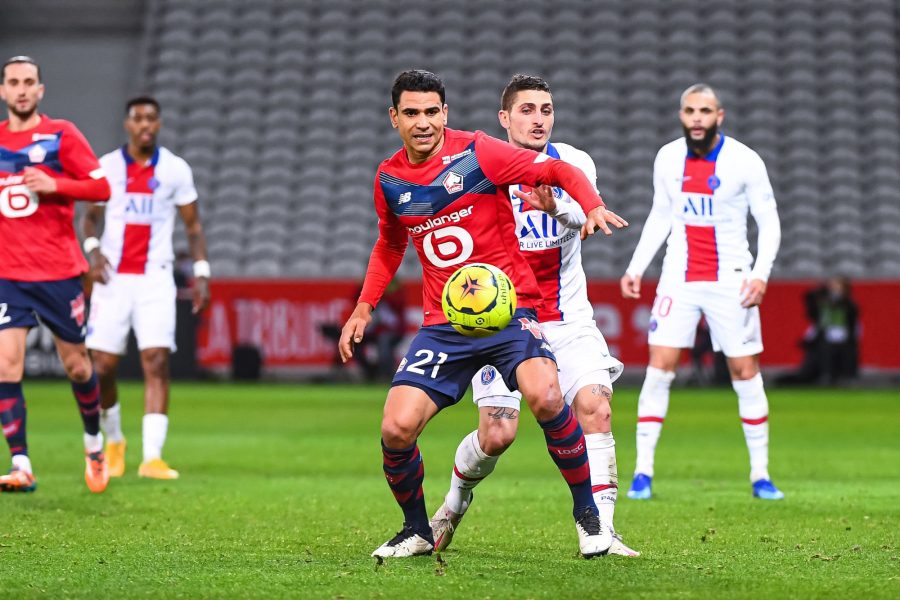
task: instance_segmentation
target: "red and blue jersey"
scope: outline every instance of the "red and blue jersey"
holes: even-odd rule
[[[602,203],[593,186],[577,168],[543,154],[516,147],[480,132],[468,132],[445,129],[440,154],[417,165],[410,162],[404,148],[379,166],[374,185],[375,206],[379,217],[379,236],[372,254],[360,300],[375,306],[399,266],[410,237],[422,264],[424,326],[447,322],[441,308],[441,291],[447,279],[457,268],[470,263],[488,263],[502,269],[514,283],[520,308],[538,308],[542,296],[528,263],[520,250],[507,186],[515,183],[533,186],[548,184],[566,188],[587,213]]]
[[[97,158],[85,138],[71,122],[53,119],[41,114],[39,125],[24,131],[9,131],[9,121],[0,122],[0,278],[17,281],[53,281],[75,277],[86,271],[88,266],[80,248],[73,226],[74,202],[78,200],[106,201],[110,191]],[[35,194],[24,185],[24,170],[28,167],[40,169],[56,179],[58,190],[53,194]]]

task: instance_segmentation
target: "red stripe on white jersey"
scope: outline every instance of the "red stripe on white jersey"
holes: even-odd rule
[[[122,252],[118,267],[117,272],[129,274],[141,274],[145,273],[148,258],[152,229],[150,224],[126,223],[124,233]],[[152,163],[145,165],[130,161],[127,165],[126,174],[126,194],[140,194],[153,195],[153,190],[151,183],[155,174],[155,165]]]
[[[716,281],[718,277],[718,253],[716,241],[715,226],[705,226],[685,225],[687,244],[687,258],[686,281]]]
[[[718,252],[715,233],[715,226],[685,225],[687,244],[687,256],[686,281],[718,281]],[[712,196],[714,191],[709,183],[715,174],[716,162],[694,157],[687,157],[685,163],[682,184],[682,192],[702,194]]]
[[[539,307],[538,318],[539,322],[558,321],[563,320],[563,315],[560,309],[561,291],[562,246],[555,248],[524,253],[533,272],[542,296],[542,302]]]
[[[768,415],[755,419],[749,419],[743,418],[741,419],[744,424],[751,425],[759,425],[765,423],[768,419]]]
[[[117,272],[128,274],[144,274],[148,257],[151,235],[151,224],[139,224],[127,223],[124,230],[123,248]]]

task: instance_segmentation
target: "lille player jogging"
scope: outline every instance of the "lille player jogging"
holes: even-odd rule
[[[106,453],[111,477],[124,474],[126,441],[122,432],[115,373],[121,356],[125,353],[129,331],[135,331],[144,378],[145,413],[142,426],[143,460],[138,470],[138,476],[159,479],[176,479],[180,475],[162,459],[162,449],[167,435],[169,394],[169,356],[175,350],[176,288],[173,276],[173,251],[172,240],[176,211],[184,222],[193,259],[195,277],[193,311],[196,315],[208,305],[210,269],[191,168],[185,161],[156,143],[161,126],[159,103],[151,97],[138,97],[127,102],[124,125],[129,143],[99,159],[111,184],[112,194],[108,205],[92,207],[83,218],[84,249],[91,259],[90,276],[93,282],[87,342],[100,381],[103,410],[101,424],[107,439]],[[106,218],[101,240],[97,239],[98,226]]]
[[[375,557],[404,557],[431,553],[434,544],[422,487],[424,468],[416,440],[429,420],[442,409],[459,402],[471,379],[484,364],[493,364],[510,387],[521,391],[544,432],[550,454],[569,485],[581,553],[587,557],[606,553],[612,541],[611,532],[602,526],[591,491],[590,475],[583,433],[561,395],[553,356],[533,313],[541,298],[534,277],[519,249],[507,187],[515,182],[533,186],[548,184],[564,187],[588,215],[581,235],[589,235],[599,228],[609,235],[608,222],[621,228],[625,222],[606,210],[592,185],[577,168],[534,151],[517,148],[481,133],[445,129],[448,112],[443,83],[432,73],[417,70],[401,73],[393,83],[390,117],[405,146],[379,166],[374,188],[375,207],[379,217],[379,232],[357,307],[342,330],[339,348],[344,362],[351,357],[354,345],[361,342],[373,310],[401,263],[410,235],[423,267],[424,323],[399,367],[386,400],[381,428],[384,474],[405,518],[400,533],[372,552]],[[468,338],[448,326],[441,308],[440,293],[447,278],[464,263],[492,263],[510,276],[517,292],[520,306],[508,328],[488,338]]]
[[[534,272],[543,302],[537,313],[543,333],[553,349],[559,366],[559,380],[565,402],[571,406],[584,432],[589,461],[593,495],[602,520],[612,529],[618,481],[614,440],[611,428],[612,383],[622,372],[623,364],[610,354],[608,347],[593,317],[593,307],[588,298],[585,274],[581,264],[581,240],[578,233],[586,218],[579,205],[560,189],[546,186],[530,192],[514,185],[510,192],[519,247]],[[457,450],[450,488],[444,502],[431,520],[436,549],[443,550],[449,545],[455,530],[473,498],[472,489],[493,471],[500,455],[512,444],[517,433],[521,396],[507,387],[493,366],[486,366],[472,379],[473,399],[479,408],[479,427],[463,439]],[[549,142],[555,115],[550,86],[542,78],[516,74],[502,92],[499,118],[511,145],[540,152],[578,167],[593,184],[596,180],[596,168],[589,154],[566,144]],[[615,533],[609,554],[637,556]],[[539,195],[545,205],[542,213],[518,197],[529,193]]]
[[[41,321],[53,332],[56,347],[72,387],[83,422],[86,459],[85,481],[92,492],[103,492],[109,482],[100,429],[100,389],[85,346],[85,302],[81,279],[88,266],[82,254],[73,226],[75,200],[106,201],[111,191],[98,160],[83,135],[68,121],[52,119],[36,110],[45,90],[37,63],[29,57],[17,56],[4,63],[0,77],[0,95],[8,106],[8,119],[0,124],[0,421],[12,455],[12,468],[8,475],[0,476],[0,492],[33,491],[36,486],[26,441],[26,409],[22,386],[27,332]]]
[[[715,90],[704,84],[695,84],[681,95],[680,117],[685,136],[662,146],[655,160],[653,204],[632,259],[620,283],[623,297],[640,298],[641,276],[664,241],[669,240],[649,326],[650,361],[639,397],[637,433],[637,463],[628,498],[650,499],[655,449],[669,405],[669,393],[681,349],[693,346],[696,328],[701,315],[707,320],[714,346],[726,355],[750,457],[750,478],[754,497],[776,501],[785,495],[771,483],[768,468],[768,403],[759,369],[759,354],[763,351],[759,310],[780,241],[780,225],[773,192],[763,161],[755,151],[718,131],[725,114]],[[758,226],[758,251],[755,263],[749,249],[746,224],[748,208]]]

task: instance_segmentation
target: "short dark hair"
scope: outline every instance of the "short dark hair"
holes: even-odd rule
[[[30,64],[35,66],[37,71],[38,82],[41,82],[41,73],[39,64],[31,57],[24,55],[18,55],[7,59],[0,70],[0,83],[5,82],[5,70],[7,66],[14,64]]]
[[[543,91],[552,94],[549,84],[543,78],[536,76],[520,74],[515,74],[511,79],[504,89],[501,95],[501,109],[507,112],[511,110],[516,94],[521,91],[528,90],[532,90]]]
[[[431,72],[423,70],[414,69],[401,72],[395,79],[391,91],[392,106],[397,109],[401,94],[405,91],[420,92],[437,92],[443,105],[445,102],[445,88],[441,79],[435,74]]]
[[[134,97],[128,100],[125,107],[125,112],[126,116],[130,113],[131,107],[139,105],[153,105],[158,115],[161,111],[160,106],[157,100],[153,96],[145,95]]]

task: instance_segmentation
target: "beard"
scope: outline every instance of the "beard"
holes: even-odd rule
[[[718,125],[716,124],[705,130],[704,136],[698,140],[693,139],[689,128],[683,126],[684,135],[689,149],[696,154],[705,155],[712,149],[712,145],[718,133]]]
[[[32,105],[29,109],[23,111],[16,108],[15,104],[8,104],[9,112],[16,116],[16,118],[22,121],[26,121],[34,115],[37,110],[37,104]]]

